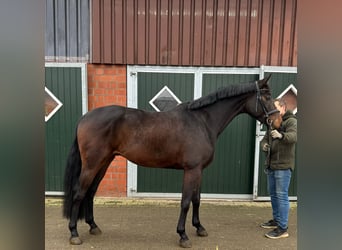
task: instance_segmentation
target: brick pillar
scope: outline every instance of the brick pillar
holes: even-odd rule
[[[88,64],[87,68],[88,86],[88,109],[89,111],[98,107],[110,105],[116,105],[127,106],[127,88],[126,69],[126,65],[112,65],[92,64]],[[125,158],[121,157],[116,157],[112,162],[107,170],[106,174],[101,182],[97,192],[97,196],[108,197],[123,197],[127,196],[127,162]]]

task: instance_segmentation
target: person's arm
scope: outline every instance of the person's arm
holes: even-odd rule
[[[283,142],[288,143],[296,143],[297,141],[297,119],[293,118],[289,118],[287,124],[286,130],[285,132],[281,132],[283,136],[282,137]]]
[[[268,129],[264,137],[263,138],[260,143],[260,147],[262,151],[267,152],[270,145],[269,146],[268,140],[269,132]]]

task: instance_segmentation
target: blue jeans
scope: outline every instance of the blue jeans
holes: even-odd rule
[[[277,221],[279,227],[283,229],[287,229],[288,225],[288,219],[290,204],[289,205],[288,191],[292,173],[291,169],[283,170],[277,170],[267,169],[268,189],[270,195],[273,215],[273,219]]]

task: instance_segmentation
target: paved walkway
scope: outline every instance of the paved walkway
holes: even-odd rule
[[[132,199],[96,199],[94,211],[96,221],[103,233],[98,236],[88,234],[88,225],[83,221],[78,222],[78,230],[83,243],[79,246],[73,246],[69,244],[69,232],[66,219],[62,218],[61,199],[46,199],[45,220],[45,249],[101,249],[140,250],[149,249],[153,250],[168,249],[181,249],[178,245],[179,236],[176,232],[176,228],[179,214],[179,201]],[[261,249],[297,250],[297,212],[296,203],[291,203],[289,226],[290,237],[277,240],[268,239],[263,235],[270,230],[260,228],[258,224],[271,218],[270,202],[207,201],[203,200],[201,204],[200,213],[201,222],[208,232],[208,237],[197,237],[194,229],[191,225],[191,209],[188,215],[186,227],[187,233],[192,242],[192,249],[214,250]]]

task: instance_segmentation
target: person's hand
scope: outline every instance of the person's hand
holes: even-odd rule
[[[276,138],[280,139],[284,136],[283,135],[275,129],[276,130],[272,130],[271,133],[271,135],[273,139],[278,139]]]
[[[265,143],[262,148],[263,151],[267,152],[269,150],[270,146],[268,143]]]

